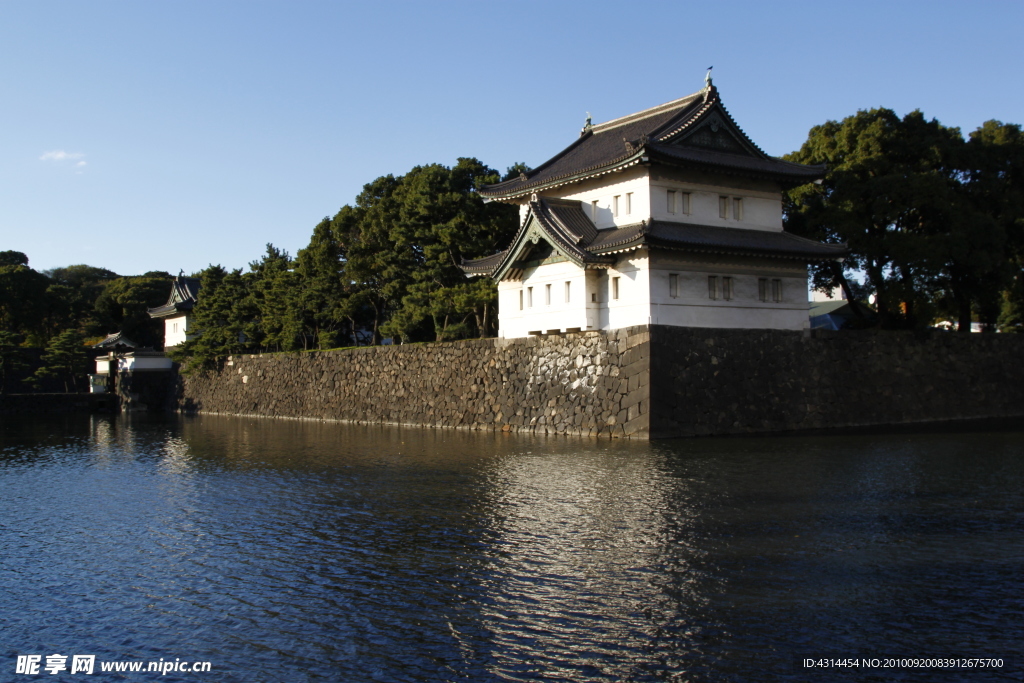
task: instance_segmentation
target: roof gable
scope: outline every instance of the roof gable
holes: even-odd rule
[[[701,168],[712,167],[745,175],[770,178],[789,184],[800,184],[823,176],[823,168],[789,163],[767,155],[737,125],[720,100],[717,88],[710,84],[701,91],[659,106],[594,126],[588,124],[575,142],[542,165],[516,178],[480,189],[480,195],[500,200],[521,198],[526,195],[593,177],[634,164],[654,161]]]
[[[718,105],[710,108],[683,130],[658,140],[670,147],[686,147],[744,155],[761,159],[769,157],[751,141],[735,123],[722,106]]]

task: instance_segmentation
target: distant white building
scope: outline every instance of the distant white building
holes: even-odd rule
[[[548,333],[613,329],[646,324],[698,327],[800,329],[808,327],[807,262],[844,258],[846,245],[822,244],[784,232],[782,222],[782,189],[821,179],[825,169],[786,162],[763,153],[743,132],[725,109],[709,77],[704,90],[674,101],[599,125],[586,124],[579,138],[555,157],[518,178],[481,189],[487,199],[519,204],[521,227],[510,245],[502,253],[462,264],[467,274],[491,276],[499,285],[499,335],[507,338]]]
[[[163,318],[165,327],[164,344],[165,349],[179,345],[194,336],[189,334],[190,330],[191,312],[197,301],[200,285],[199,279],[180,275],[174,278],[168,301],[162,306],[156,308],[148,309],[148,314],[154,318]]]

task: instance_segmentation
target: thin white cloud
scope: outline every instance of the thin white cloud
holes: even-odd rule
[[[45,161],[61,161],[82,159],[85,155],[83,153],[75,152],[67,152],[64,150],[55,150],[51,151],[47,151],[40,156],[40,160]]]
[[[79,161],[76,165],[78,167],[83,167],[87,165],[87,162],[83,161]]]

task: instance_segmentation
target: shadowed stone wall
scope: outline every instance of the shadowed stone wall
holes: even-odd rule
[[[607,333],[597,332],[509,340],[491,339],[432,344],[359,348],[324,352],[232,356],[217,372],[183,376],[179,409],[209,413],[334,420],[351,422],[583,435],[648,437],[649,334],[646,328],[630,328]]]
[[[735,434],[920,423],[959,420],[1024,417],[1024,335],[986,334],[867,332],[798,332],[767,330],[721,330],[651,326],[651,437]]]
[[[308,353],[234,356],[219,371],[183,377],[178,406],[186,411],[438,427],[645,438],[758,433],[1024,416],[1024,335],[985,335],[824,332],[807,333],[771,330],[734,330],[646,326],[614,331],[507,340],[495,339]]]

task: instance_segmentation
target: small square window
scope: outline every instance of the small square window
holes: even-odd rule
[[[618,300],[620,295],[620,277],[612,277],[612,300]]]
[[[720,196],[719,201],[719,206],[720,218],[727,219],[729,216],[729,198],[724,196]]]
[[[674,298],[678,298],[678,274],[669,274],[669,293],[670,297]]]
[[[708,276],[708,287],[709,299],[715,300],[719,298],[718,291],[718,276]]]
[[[723,277],[723,300],[731,300],[733,297],[733,277]]]
[[[733,198],[733,218],[736,220],[743,220],[743,198]]]

